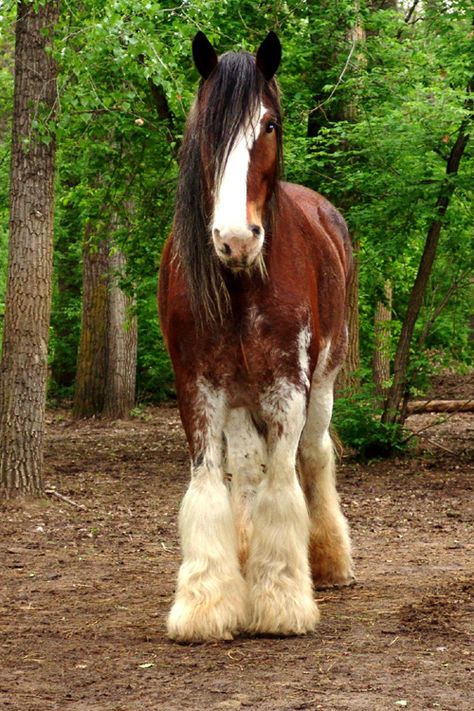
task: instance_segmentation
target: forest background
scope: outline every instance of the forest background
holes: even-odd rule
[[[472,121],[473,15],[470,0],[415,0],[411,2],[348,0],[259,2],[255,0],[181,3],[85,0],[79,3],[61,2],[52,50],[58,70],[55,113],[37,110],[31,130],[38,141],[56,143],[53,300],[49,344],[49,400],[73,399],[76,417],[114,413],[106,392],[118,358],[122,358],[122,381],[128,381],[125,412],[138,404],[173,396],[172,373],[159,330],[155,296],[161,249],[171,226],[181,138],[198,79],[191,57],[191,41],[197,30],[203,30],[219,52],[240,48],[253,52],[270,29],[277,32],[284,48],[279,76],[284,112],[285,178],[322,192],[343,212],[353,237],[358,267],[351,294],[351,353],[341,387],[351,397],[340,397],[335,422],[345,441],[360,449],[388,439],[391,448],[396,440],[387,408],[403,327],[412,308],[413,332],[410,336],[397,419],[403,421],[403,402],[425,391],[428,376],[440,368],[466,369],[472,366],[472,302],[474,162],[468,127]],[[7,276],[10,166],[16,3],[0,1],[0,323],[3,316]],[[436,259],[426,272],[420,307],[413,310],[413,287],[434,228]],[[121,345],[114,342],[114,333],[124,334]]]

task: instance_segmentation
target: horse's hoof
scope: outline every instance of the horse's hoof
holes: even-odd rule
[[[320,614],[316,603],[311,593],[304,595],[285,596],[280,590],[273,590],[271,595],[265,589],[252,596],[252,610],[250,622],[246,630],[253,634],[287,636],[302,635],[313,631],[320,619]]]
[[[339,578],[326,580],[313,580],[315,590],[341,589],[342,588],[355,586],[357,584],[357,580],[354,575],[350,575],[343,578]]]
[[[200,643],[219,640],[228,641],[233,639],[246,625],[246,611],[244,601],[240,599],[235,601],[233,605],[229,605],[228,600],[215,603],[203,602],[196,604],[195,600],[177,599],[170,612],[167,623],[168,638],[181,643]]]

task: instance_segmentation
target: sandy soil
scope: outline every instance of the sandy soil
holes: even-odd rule
[[[453,415],[446,422],[423,430],[422,450],[408,458],[364,465],[344,460],[339,469],[339,488],[353,534],[358,583],[354,588],[316,593],[323,618],[316,632],[303,638],[239,638],[232,642],[180,647],[165,638],[165,623],[179,563],[176,517],[188,476],[187,454],[176,408],[170,405],[143,411],[141,416],[125,423],[71,422],[66,412],[50,411],[46,463],[46,485],[71,499],[76,507],[52,495],[40,502],[2,504],[0,543],[0,708],[10,711],[122,711],[192,709],[312,709],[364,711],[394,709],[461,711],[473,708],[472,586],[473,578],[473,414]],[[418,430],[439,421],[439,415],[420,415],[410,418],[410,427]]]

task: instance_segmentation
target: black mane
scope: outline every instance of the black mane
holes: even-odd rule
[[[186,274],[189,297],[196,321],[202,323],[222,322],[229,309],[229,297],[222,273],[222,268],[213,248],[210,232],[210,222],[212,218],[212,194],[216,180],[220,179],[228,157],[242,128],[247,128],[263,100],[273,110],[277,124],[278,138],[278,181],[281,162],[281,120],[278,88],[275,79],[267,82],[256,66],[255,58],[247,52],[229,53],[223,55],[207,80],[201,82],[196,100],[189,116],[180,154],[180,173],[178,183],[175,215],[173,228],[174,252]],[[206,152],[210,158],[207,166],[201,163],[201,145],[206,146]],[[271,200],[269,213],[266,217],[266,224],[271,225],[275,200]]]

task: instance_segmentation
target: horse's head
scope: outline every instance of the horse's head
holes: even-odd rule
[[[274,77],[281,58],[281,45],[276,35],[271,32],[260,46],[255,57],[246,52],[227,53],[218,58],[212,46],[203,33],[199,32],[193,41],[193,57],[202,80],[194,110],[195,126],[199,137],[201,158],[208,196],[209,228],[213,246],[220,261],[232,270],[249,269],[260,260],[267,230],[270,223],[272,200],[277,184],[281,159],[281,119],[278,90]]]

